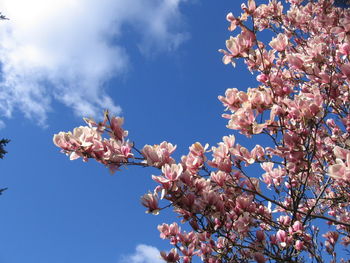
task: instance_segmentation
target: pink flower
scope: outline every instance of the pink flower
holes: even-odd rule
[[[348,56],[350,53],[350,47],[349,43],[346,43],[342,44],[339,48],[339,52],[344,55]]]
[[[223,187],[224,186],[226,181],[227,181],[229,177],[228,177],[227,173],[226,173],[222,171],[217,171],[219,172],[212,172],[211,175],[211,180],[221,187]]]
[[[113,138],[111,138],[108,140],[105,139],[102,143],[101,148],[92,153],[97,157],[98,154],[100,160],[105,162],[103,163],[105,164],[111,168],[111,172],[113,172],[120,166],[124,163],[126,163],[129,158],[133,158],[134,157],[132,151],[131,153],[132,145],[127,141],[118,141]]]
[[[236,18],[235,18],[233,14],[230,12],[228,15],[227,13],[226,20],[230,22],[229,31],[234,31],[236,28],[238,24],[239,26],[240,20]]]
[[[279,52],[284,51],[288,44],[288,39],[286,35],[281,33],[279,34],[278,34],[276,38],[273,38],[271,42],[269,44],[272,48]]]
[[[236,37],[231,36],[229,40],[226,41],[226,47],[233,57],[235,57],[242,56],[244,52],[245,52],[250,48],[252,47],[255,41],[255,34],[250,31],[244,28],[243,27],[243,32]]]
[[[226,19],[227,21],[231,22],[235,20],[235,18],[232,12],[231,12],[227,14]]]
[[[229,40],[226,41],[226,47],[227,49],[231,54],[234,57],[238,56],[242,51],[242,47],[240,46],[238,38],[233,37],[231,36]]]
[[[170,164],[165,164],[162,168],[162,170],[163,174],[166,179],[166,180],[174,182],[174,181],[178,180],[178,179],[182,173],[183,169],[181,164],[174,164],[168,165]]]
[[[285,248],[287,245],[287,233],[283,230],[278,230],[276,234],[277,243],[278,241],[280,246],[280,247]]]
[[[338,146],[335,146],[333,150],[334,154],[337,158],[345,160],[347,158],[347,154],[349,154],[350,152],[349,150],[342,148]],[[337,126],[333,126],[336,127],[337,127]],[[335,123],[333,124],[335,125]]]
[[[303,224],[299,221],[295,221],[292,227],[293,232],[295,233],[302,234],[304,230]]]
[[[230,148],[234,147],[235,141],[235,137],[234,135],[230,135],[228,136],[224,136],[222,139],[225,145],[229,148]]]
[[[232,164],[230,155],[228,147],[225,144],[221,143],[220,143],[218,147],[212,147],[213,157],[214,157],[212,161],[211,162],[207,162],[213,167],[215,167],[222,171],[229,173],[232,169]]]
[[[291,65],[293,67],[297,69],[302,69],[304,62],[298,55],[291,55],[291,54],[287,56],[288,61]]]
[[[183,156],[182,159],[182,163],[184,164],[184,168],[188,171],[189,171],[193,174],[196,174],[198,171],[203,165],[206,160],[206,158],[204,154],[206,151],[209,145],[207,143],[204,148],[199,142],[194,143],[196,144],[191,145],[189,154],[187,156]]]
[[[61,132],[59,133],[54,135],[53,140],[54,144],[58,147],[64,150],[73,150],[78,146],[81,144],[76,140],[75,140],[70,132],[66,133],[65,132]]]
[[[165,163],[171,164],[175,162],[173,158],[169,156],[175,151],[176,147],[177,146],[173,146],[171,143],[165,142],[163,142],[159,145],[152,145],[154,146],[149,145],[145,145],[143,149],[142,148],[142,153],[146,159],[147,164],[152,166],[159,167],[159,168],[165,164],[167,164]]]
[[[256,7],[256,5],[255,0],[248,0],[248,9],[250,13],[253,13],[255,11]]]
[[[209,146],[207,143],[204,148],[201,144],[202,143],[197,142],[193,144],[192,144],[189,149],[190,149],[190,153],[197,156],[203,157],[205,152],[206,152]]]
[[[345,32],[349,32],[350,30],[350,19],[348,17],[340,19],[340,23],[344,28]]]
[[[233,114],[232,113],[231,119],[228,124],[227,127],[231,129],[237,130],[241,130],[244,132],[249,131],[251,127],[251,126],[255,120],[255,118],[254,113],[252,109],[246,109],[242,108],[238,110]]]
[[[85,162],[87,159],[85,154],[91,154],[94,158],[94,151],[99,151],[103,150],[102,138],[100,132],[97,131],[97,128],[93,128],[85,126],[81,126],[74,129],[72,133],[68,132],[68,133],[61,132],[58,134],[54,135],[53,141],[56,145],[64,150],[70,156],[70,160],[74,160],[80,157],[84,157]]]
[[[252,13],[254,12],[256,8],[256,4],[254,0],[248,0],[248,8],[244,3],[241,5],[241,9],[248,13]]]
[[[236,64],[235,64],[233,55],[226,51],[226,50],[221,49],[217,50],[221,53],[225,54],[224,55],[222,59],[222,62],[226,65],[231,63],[234,68]]]
[[[167,262],[170,263],[175,263],[180,259],[179,255],[177,251],[177,249],[171,249],[169,253],[167,253],[163,251],[160,253],[162,258]]]
[[[350,64],[343,64],[342,66],[341,64],[341,68],[340,66],[342,72],[346,77],[346,78],[350,79]]]
[[[250,205],[251,205],[253,200],[253,196],[239,196],[238,198],[237,196],[236,203],[236,209],[238,209],[238,211],[243,211],[247,210]]]
[[[236,230],[237,232],[242,234],[248,232],[250,227],[251,221],[252,223],[252,218],[249,212],[243,212],[243,214],[241,214],[237,220],[237,221],[234,222],[233,226]]]
[[[286,216],[281,216],[278,218],[278,222],[285,226],[289,226],[291,222],[291,218],[289,216],[285,215]]]
[[[337,232],[333,231],[328,231],[327,233],[323,235],[327,240],[325,241],[325,245],[328,252],[333,251],[335,245],[338,240],[339,236],[339,234]]]
[[[350,153],[347,153],[345,163],[342,159],[338,158],[336,160],[336,164],[329,166],[328,172],[330,176],[334,178],[335,179],[341,180],[350,181]]]
[[[300,251],[304,249],[304,242],[300,240],[298,240],[296,241],[294,246],[296,250]]]
[[[274,164],[271,162],[264,162],[266,163],[262,163],[261,166],[261,167],[267,172],[262,175],[264,183],[265,182],[269,186],[272,184],[279,186],[281,182],[283,177],[284,177],[285,173],[281,167],[275,168],[273,169]]]
[[[179,178],[183,172],[183,168],[181,164],[174,164],[168,165],[170,164],[165,164],[162,168],[163,175],[161,176],[152,176],[152,179],[156,181],[157,182],[162,184],[165,190],[169,190],[176,191],[177,189],[176,182]]]
[[[123,125],[124,121],[124,119],[119,117],[113,117],[111,120],[111,129],[115,138],[118,140],[123,140],[128,135],[128,131],[123,130],[121,126]]]
[[[258,75],[256,79],[260,82],[265,83],[268,79],[268,75],[264,74],[259,74],[261,75]]]
[[[246,93],[238,90],[239,89],[233,88],[231,89],[227,89],[225,93],[225,97],[221,96],[218,97],[218,99],[222,102],[224,106],[233,111],[238,110],[241,106],[241,104],[247,101],[248,101],[248,97]]]
[[[169,225],[163,223],[163,224],[158,226],[158,230],[160,231],[160,237],[163,239],[177,236],[180,233],[181,229],[178,225],[177,223],[173,223]]]
[[[263,160],[265,155],[265,151],[264,148],[259,145],[257,145],[252,149],[251,153],[251,157],[255,160],[259,160],[259,161]]]
[[[150,192],[149,193],[142,196],[141,201],[142,205],[143,205],[148,208],[147,212],[145,213],[151,213],[155,215],[158,215],[160,210],[158,206],[158,195]]]
[[[93,145],[95,140],[99,141],[101,140],[101,136],[100,133],[97,132],[96,128],[92,128],[84,126],[80,126],[80,127],[74,129],[73,132],[72,136],[78,143],[79,141],[80,146],[85,147],[89,147]]]

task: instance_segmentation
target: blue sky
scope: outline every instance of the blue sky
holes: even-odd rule
[[[69,161],[52,143],[53,134],[83,125],[82,116],[101,117],[105,107],[125,117],[125,126],[132,140],[141,148],[145,144],[155,144],[167,140],[178,146],[175,157],[186,154],[189,146],[197,141],[214,145],[224,136],[233,133],[225,128],[226,120],[222,119],[223,107],[216,97],[223,94],[228,87],[246,88],[257,84],[255,78],[239,63],[236,69],[222,64],[221,55],[217,50],[225,47],[225,40],[229,37],[228,24],[225,18],[228,12],[240,12],[240,1],[152,0],[49,0],[1,0],[0,11],[9,17],[10,21],[3,21],[0,26],[0,56],[1,66],[0,91],[1,137],[12,139],[5,159],[1,161],[1,186],[10,188],[0,198],[0,263],[120,263],[124,262],[139,263],[157,262],[156,249],[165,250],[170,248],[167,241],[160,240],[156,225],[177,220],[170,210],[157,216],[148,215],[140,204],[139,198],[154,186],[150,175],[159,173],[155,170],[131,168],[110,176],[108,170],[93,162]],[[249,146],[248,141],[238,136],[241,144]]]

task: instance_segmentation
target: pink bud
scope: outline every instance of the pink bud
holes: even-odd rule
[[[329,211],[328,210],[328,214],[331,216],[335,216],[334,217],[336,216],[336,212],[333,210]]]
[[[264,83],[268,80],[268,76],[265,74],[261,74],[256,77],[257,81]]]
[[[248,8],[250,13],[253,13],[254,12],[256,8],[256,4],[254,0],[248,0]]]
[[[292,90],[290,87],[283,87],[282,89],[285,94],[290,94]]]
[[[298,239],[295,243],[295,246],[294,246],[296,250],[301,251],[299,250],[303,250],[304,246],[303,242],[299,240]]]
[[[271,244],[276,244],[277,243],[277,239],[275,235],[271,235],[273,236],[270,236],[270,240]]]
[[[286,240],[287,242],[287,233],[283,230],[278,230],[276,234],[276,238],[278,243],[279,241],[279,245],[282,247],[286,247],[287,245]]]
[[[257,252],[255,253],[254,254],[254,258],[257,263],[265,263],[266,261],[266,260],[263,255],[262,253]]]
[[[258,230],[256,233],[257,240],[260,242],[264,241],[265,240],[265,236],[263,231],[262,230]]]
[[[235,18],[233,14],[231,13],[233,12],[231,12],[227,14],[226,19],[227,21],[231,22],[235,21]]]
[[[114,135],[116,139],[121,141],[122,140],[128,135],[128,132],[123,130],[121,126],[123,125],[124,119],[119,117],[113,117],[111,120],[111,130],[112,130]]]

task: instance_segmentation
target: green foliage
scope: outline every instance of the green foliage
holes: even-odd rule
[[[8,18],[0,12],[0,20],[8,20]]]
[[[4,156],[7,152],[4,147],[7,146],[5,145],[11,141],[7,139],[1,139],[0,142],[0,157],[2,160]],[[6,188],[0,188],[0,195],[6,190],[8,189]]]
[[[4,148],[6,145],[6,144],[10,142],[10,140],[6,139],[1,139],[0,142],[0,158],[3,159],[4,155],[7,153]]]

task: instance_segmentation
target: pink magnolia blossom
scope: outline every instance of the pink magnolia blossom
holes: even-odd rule
[[[299,55],[294,55],[290,54],[292,55],[288,55],[288,61],[293,68],[298,69],[302,69],[303,65],[304,65],[304,61],[300,57]]]
[[[341,180],[350,181],[350,153],[347,153],[346,158],[343,158],[343,159],[337,158],[336,160],[336,164],[329,166],[329,175],[334,178],[337,179]],[[344,159],[345,159],[345,163],[344,160]]]
[[[350,53],[350,47],[349,43],[346,43],[342,44],[339,48],[339,52],[344,55],[348,56]]]
[[[71,133],[70,132],[66,133],[65,132],[61,132],[59,133],[54,135],[53,140],[53,141],[55,145],[63,150],[70,150],[79,146],[79,142],[73,138]]]
[[[179,259],[180,258],[178,253],[177,250],[178,249],[173,249],[168,253],[167,253],[163,251],[161,252],[161,256],[166,262],[171,263],[176,263]]]
[[[283,248],[287,246],[287,239],[288,241],[287,237],[288,237],[287,233],[283,230],[278,230],[276,234],[276,238],[278,243],[279,241],[279,245]]]
[[[164,164],[166,165],[162,166],[162,171],[163,175],[161,176],[152,176],[152,179],[159,183],[163,185],[164,189],[169,190],[177,190],[177,188],[176,183],[179,179],[183,171],[183,168],[181,164],[177,165],[178,164],[174,164],[168,165],[170,164]]]
[[[167,224],[163,224],[158,226],[158,230],[161,232],[160,237],[163,239],[171,237],[175,237],[181,232],[181,228],[179,227],[177,223],[174,223],[169,225]]]
[[[304,228],[302,223],[299,221],[295,221],[292,227],[293,233],[297,233],[302,234],[304,232]]]
[[[279,52],[284,51],[288,44],[288,40],[287,35],[279,33],[276,38],[273,38],[271,42],[269,44],[272,48]]]
[[[257,76],[257,80],[263,83],[267,82],[268,78],[269,77],[265,74],[261,74]]]
[[[176,147],[177,146],[173,146],[171,143],[163,142],[159,145],[152,145],[154,146],[149,145],[145,145],[142,151],[142,152],[146,159],[148,165],[156,166],[157,167],[161,167],[165,164],[170,164],[174,163],[174,159],[169,156],[175,151]]]
[[[150,192],[149,193],[142,196],[141,201],[144,206],[148,208],[147,214],[148,213],[152,213],[156,215],[159,214],[158,197],[158,195]]]
[[[298,239],[295,243],[295,246],[294,246],[297,251],[300,251],[304,249],[304,242],[299,240]]]

